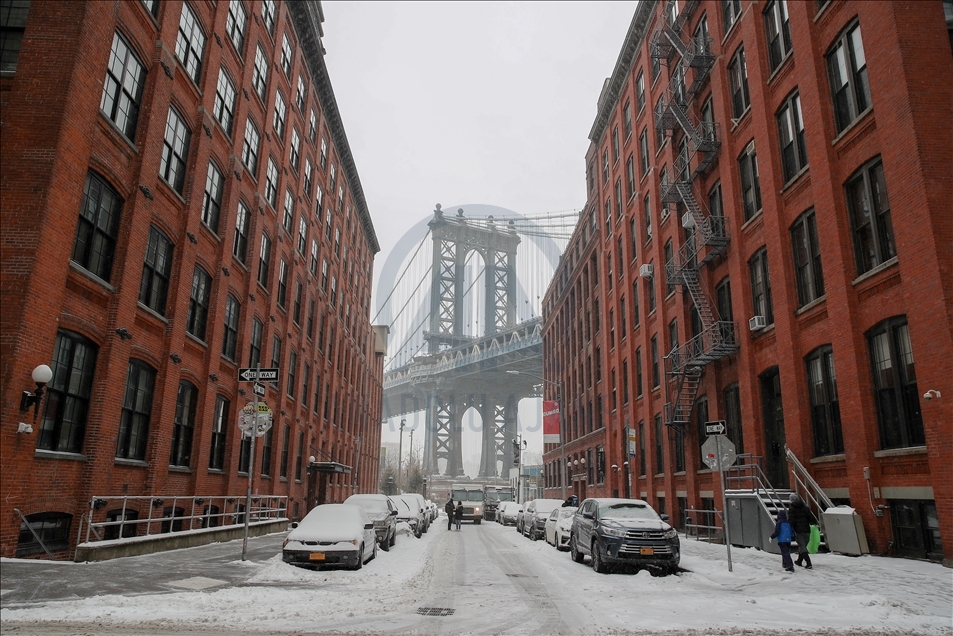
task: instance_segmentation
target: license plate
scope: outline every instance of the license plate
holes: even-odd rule
[[[642,547],[644,548],[640,548],[640,555],[654,555],[654,548],[648,547]]]
[[[310,553],[309,558],[309,560],[314,561],[324,561],[325,559],[325,554],[323,553]]]

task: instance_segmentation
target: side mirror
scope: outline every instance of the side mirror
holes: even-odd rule
[[[584,512],[582,516],[587,519],[594,519],[594,515],[590,512]]]
[[[391,516],[395,516],[399,513],[398,512],[395,508],[395,510],[391,510],[390,513]]]
[[[661,514],[660,517],[662,521],[669,521],[670,518],[669,515],[665,514]]]
[[[374,529],[374,525],[372,521],[371,523],[364,524],[364,528],[367,529]]]
[[[292,522],[290,525],[291,529],[294,529],[298,527],[298,522]]]

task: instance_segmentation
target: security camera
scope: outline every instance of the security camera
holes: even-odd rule
[[[941,397],[941,393],[939,391],[931,389],[924,393],[923,398],[926,400],[931,400],[935,397],[939,399]]]
[[[33,434],[33,429],[32,425],[28,424],[29,423],[20,422],[18,426],[17,432],[20,433]]]

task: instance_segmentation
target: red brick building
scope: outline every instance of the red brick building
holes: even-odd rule
[[[544,301],[544,374],[564,387],[565,469],[558,445],[546,446],[547,496],[558,496],[562,474],[577,496],[641,496],[682,526],[688,509],[721,509],[718,475],[701,461],[706,421],[723,420],[746,468],[779,489],[794,488],[788,449],[834,504],[851,504],[862,517],[871,552],[951,560],[953,555],[953,206],[951,108],[953,104],[952,5],[948,2],[751,2],[743,0],[639,3],[613,73],[602,90],[586,156],[588,205]]]
[[[324,62],[321,4],[267,0],[165,0],[74,2],[4,1],[0,6],[4,39],[0,85],[2,113],[2,393],[2,511],[0,556],[43,554],[26,521],[58,559],[75,545],[84,514],[116,514],[92,505],[94,496],[111,505],[123,497],[181,498],[195,509],[209,497],[229,497],[212,512],[242,511],[249,469],[254,473],[254,494],[286,496],[288,518],[301,518],[309,506],[308,494],[338,502],[353,492],[377,491],[383,344],[368,321],[373,261],[379,246]],[[279,368],[277,381],[264,384],[264,398],[274,414],[272,430],[256,441],[254,459],[236,424],[241,407],[252,400],[252,384],[237,379],[239,368]],[[30,374],[41,363],[53,368],[36,416],[20,410],[22,392],[36,390]],[[317,493],[311,459],[339,471],[324,478]],[[120,512],[130,519],[151,514],[130,500]]]

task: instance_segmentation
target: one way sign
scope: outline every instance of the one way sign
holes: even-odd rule
[[[717,421],[710,421],[705,423],[706,433],[708,435],[719,435],[724,434],[725,430],[725,420],[719,420]]]
[[[279,368],[264,368],[257,370],[253,368],[239,368],[238,375],[240,381],[277,381]]]

